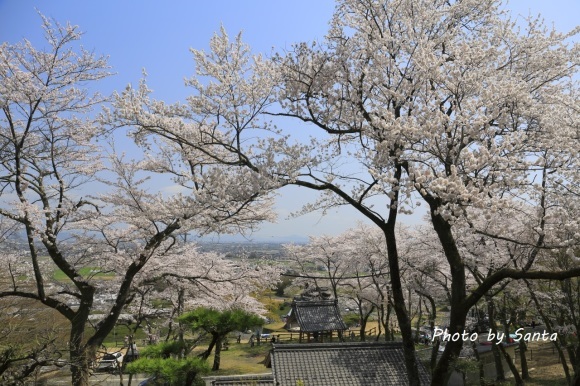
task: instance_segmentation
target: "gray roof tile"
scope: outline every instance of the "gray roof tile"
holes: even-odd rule
[[[342,343],[334,344],[274,345],[270,357],[275,381],[277,386],[295,386],[302,381],[304,386],[399,386],[408,384],[402,344],[398,343]],[[419,363],[422,384],[429,385],[429,375],[423,365]]]
[[[342,318],[338,309],[338,303],[334,300],[318,300],[316,301],[294,301],[292,304],[292,312],[290,317],[298,322],[302,332],[315,332],[341,330],[346,330],[347,328]]]

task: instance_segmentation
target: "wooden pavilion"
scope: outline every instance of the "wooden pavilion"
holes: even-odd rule
[[[288,330],[299,330],[299,342],[302,342],[306,336],[307,342],[324,342],[325,339],[332,341],[333,332],[337,332],[340,337],[343,331],[347,330],[347,326],[342,319],[338,306],[337,300],[293,300],[292,307],[287,319],[285,327]]]

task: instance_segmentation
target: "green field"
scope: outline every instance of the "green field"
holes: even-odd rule
[[[116,273],[110,272],[99,272],[101,268],[95,267],[85,267],[78,270],[82,277],[86,278],[90,277],[97,278],[105,280],[114,278]],[[62,282],[70,282],[70,280],[67,276],[62,270],[58,269],[53,273],[53,279]]]

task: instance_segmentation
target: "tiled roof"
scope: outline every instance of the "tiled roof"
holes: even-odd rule
[[[314,344],[302,345],[288,344],[274,345],[270,356],[273,374],[276,386],[294,386],[298,385],[313,386],[398,386],[408,385],[402,343],[341,343],[339,344]],[[419,361],[419,367],[422,385],[430,384],[428,372]]]
[[[291,318],[295,318],[299,325],[302,332],[315,332],[341,330],[346,330],[347,328],[342,318],[338,309],[338,303],[334,300],[319,300],[315,301],[294,301],[292,304],[292,311]]]
[[[207,386],[274,386],[273,374],[269,373],[267,374],[237,375],[225,376],[220,376],[210,377],[204,378]]]

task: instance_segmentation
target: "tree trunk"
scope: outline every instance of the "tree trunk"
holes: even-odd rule
[[[436,305],[434,298],[425,292],[421,292],[421,295],[425,297],[429,301],[430,309],[426,305],[426,309],[429,315],[429,324],[431,332],[434,334],[435,322],[437,315]],[[440,348],[440,341],[438,338],[435,342],[432,335],[431,339],[431,343],[434,345],[431,352],[431,356],[429,364],[430,373],[433,374],[437,361],[439,346]]]
[[[91,363],[95,361],[96,357],[96,348],[82,345],[78,346],[74,345],[71,340],[71,347],[69,351],[70,355],[72,382],[73,386],[89,386],[90,367]]]
[[[494,360],[496,375],[495,380],[500,381],[504,381],[505,379],[505,375],[501,358],[501,354],[496,344],[492,342],[492,352]]]
[[[382,333],[384,334],[384,341],[392,341],[390,328],[389,325],[392,308],[388,302],[383,299],[383,302],[377,307],[377,311],[379,316],[379,335]],[[377,342],[381,336],[377,336]]]
[[[364,319],[364,314],[362,308],[359,308],[358,317],[359,315],[360,325],[358,331],[359,333],[360,341],[363,342],[367,340],[366,335],[367,321],[368,317]]]
[[[89,386],[89,361],[85,353],[81,350],[71,349],[70,352],[72,383],[73,386]]]
[[[194,384],[196,373],[193,373],[191,372],[186,375],[185,385],[183,386],[193,386]]]
[[[384,306],[385,305],[381,304],[377,307],[377,314],[378,322],[377,335],[375,339],[375,341],[379,341],[383,333],[384,319]],[[385,330],[385,340],[387,340],[386,338],[387,334]]]
[[[76,313],[75,318],[70,321],[71,325],[69,346],[70,366],[73,386],[89,386],[90,367],[91,363],[95,361],[98,347],[89,345],[85,341],[85,324],[88,319],[88,311],[85,300],[81,298],[81,303],[79,308]]]
[[[572,382],[568,365],[564,353],[560,344],[558,340],[557,339],[554,343],[555,346],[559,356],[561,364],[562,364],[567,380],[570,385],[578,385],[578,383],[576,383]]]
[[[430,206],[432,225],[437,234],[449,265],[451,276],[451,306],[449,324],[449,334],[457,333],[461,334],[464,332],[467,314],[468,310],[465,306],[466,294],[466,280],[465,267],[452,233],[450,224],[438,214],[439,203],[432,199],[428,201]],[[463,343],[462,339],[458,339],[460,340],[447,342],[445,349],[440,358],[434,370],[431,386],[445,386],[449,373],[451,361],[459,356]]]
[[[179,317],[183,314],[184,302],[184,292],[185,290],[181,288],[178,292],[177,317],[178,316]],[[184,325],[183,327],[181,320],[180,322],[178,318],[179,323],[178,326],[179,329],[178,334],[178,340],[183,348],[184,346],[185,348],[184,331]]]
[[[198,356],[202,358],[202,359],[207,360],[211,354],[216,343],[218,339],[218,337],[216,334],[212,333],[212,339],[206,351],[205,351]]]
[[[578,364],[577,347],[574,346],[574,343],[564,341],[563,344],[565,345],[569,360],[574,372],[574,379],[578,379],[579,373],[580,375],[580,370]]]
[[[473,341],[471,343],[475,358],[476,358],[478,366],[479,382],[480,386],[486,386],[484,368],[483,364],[481,361],[481,359],[477,350],[477,344]]]
[[[505,374],[501,357],[501,353],[496,343],[492,341],[492,352],[494,359],[495,366],[496,372],[496,381],[505,381]],[[495,306],[492,298],[486,295],[486,299],[488,310],[488,314],[489,320],[490,330],[497,338],[498,334],[497,325],[495,319]]]
[[[519,343],[520,359],[521,367],[522,379],[524,380],[528,380],[530,379],[529,372],[526,355],[527,347],[526,343],[522,338]]]
[[[418,314],[416,324],[416,333],[415,337],[416,339],[416,343],[419,343],[420,337],[420,330],[422,319],[423,313],[422,306],[422,302],[423,300],[421,295],[419,295],[418,304]]]
[[[214,360],[213,364],[212,371],[218,371],[220,366],[221,359],[221,355],[222,343],[223,340],[221,336],[216,337],[215,348]]]
[[[393,341],[393,332],[391,327],[389,326],[391,313],[392,311],[392,307],[389,302],[387,305],[387,311],[385,321],[385,340],[388,341]]]
[[[439,354],[440,340],[438,339],[436,340],[435,340],[432,348],[430,360],[430,372],[432,376],[436,367],[438,354]]]
[[[359,307],[360,323],[360,331],[361,341],[366,341],[366,329],[368,322],[368,320],[374,311],[375,307],[374,305],[370,308],[369,312],[365,313],[362,310],[362,303]]]
[[[393,299],[393,304],[401,332],[402,336],[405,362],[409,384],[409,386],[420,386],[419,370],[415,353],[415,348],[412,336],[411,323],[405,307],[404,291],[401,280],[401,276],[398,253],[396,244],[395,227],[393,223],[383,229],[386,239],[391,283]]]
[[[543,321],[549,333],[552,334],[553,332],[551,321],[543,311],[540,304],[539,300],[537,298],[529,280],[524,279],[524,281],[529,290],[530,297],[531,297],[541,318]],[[572,385],[576,385],[578,383],[573,383],[571,378],[569,369],[563,352],[561,348],[559,340],[556,340],[554,343],[559,355],[560,361],[562,365],[568,384]]]
[[[520,376],[518,371],[513,362],[511,356],[507,352],[502,344],[501,343],[498,347],[505,359],[514,377],[515,385],[518,386],[522,386],[525,384],[524,383]]]

